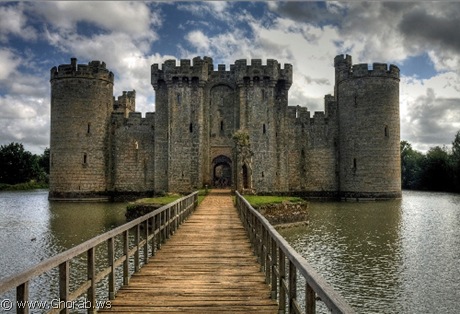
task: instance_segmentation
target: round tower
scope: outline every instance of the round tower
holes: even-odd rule
[[[399,198],[401,194],[400,163],[400,127],[399,104],[399,68],[393,65],[388,68],[386,64],[374,63],[371,70],[366,63],[351,66],[351,57],[337,56],[335,60],[336,76],[336,96],[338,104],[339,134],[339,180],[340,194],[342,198]]]
[[[85,65],[77,63],[77,58],[72,58],[71,63],[52,68],[50,73],[51,93],[50,162],[50,184],[49,199],[88,198],[95,198],[106,197],[108,181],[109,144],[108,140],[109,134],[110,117],[113,110],[113,86],[114,78],[113,73],[107,70],[104,62],[93,61]]]

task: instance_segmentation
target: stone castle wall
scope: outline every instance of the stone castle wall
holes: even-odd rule
[[[400,137],[399,104],[399,69],[393,65],[388,68],[386,64],[374,63],[371,69],[367,64],[351,65],[351,58],[343,58],[339,56],[335,58],[336,76],[336,96],[339,101],[338,113],[339,122],[340,188],[342,197],[397,197],[401,195],[400,169],[400,153],[399,149]]]
[[[90,62],[87,66],[77,64],[76,59],[72,59],[71,64],[51,68],[51,104],[50,175],[50,198],[90,196],[88,197],[97,197],[107,193],[109,136],[108,126],[112,110],[113,94],[113,73],[106,69],[105,64],[97,61]]]
[[[367,64],[353,65],[351,56],[336,56],[334,61],[336,80],[334,95],[326,95],[324,111],[311,113],[306,107],[288,106],[288,92],[292,82],[292,66],[286,63],[283,68],[276,60],[269,59],[264,66],[261,60],[238,60],[228,68],[219,64],[215,70],[211,57],[188,60],[167,60],[161,65],[153,64],[151,68],[151,81],[156,97],[156,113],[146,113],[145,119],[135,109],[135,91],[124,92],[116,100],[113,96],[113,74],[105,68],[105,64],[95,61],[85,65],[77,65],[74,58],[69,65],[62,65],[51,70],[51,154],[50,197],[62,197],[127,193],[189,192],[205,185],[213,186],[224,172],[226,182],[232,189],[249,190],[259,193],[288,193],[301,195],[352,198],[370,197],[375,198],[399,197],[401,193],[399,147],[399,68],[375,63],[371,70]],[[241,151],[237,150],[233,136],[239,131],[248,136],[248,146]]]
[[[124,112],[112,114],[111,127],[111,178],[110,190],[115,193],[120,191],[126,193],[153,193],[154,189],[154,129],[155,113],[147,113],[145,118],[141,118],[141,113],[137,112],[130,112],[128,118],[124,118]]]

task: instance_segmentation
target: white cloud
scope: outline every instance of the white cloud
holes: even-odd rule
[[[201,53],[207,54],[209,51],[209,47],[210,41],[208,37],[201,31],[197,30],[188,33],[185,37],[186,40]]]
[[[49,146],[49,99],[45,98],[40,98],[17,96],[0,97],[0,111],[1,109],[0,122],[3,128],[0,128],[0,145],[8,144],[12,142],[19,142],[23,143],[26,149],[36,154],[41,154],[46,147]]]
[[[7,49],[0,49],[0,81],[9,79],[10,75],[15,71],[21,62],[20,58],[16,57],[14,53],[11,51]]]
[[[7,42],[10,35],[14,35],[27,40],[35,40],[37,37],[36,31],[32,27],[25,25],[28,23],[23,11],[24,7],[21,3],[14,6],[4,6],[0,7],[0,42]]]
[[[135,38],[143,38],[147,37],[153,40],[157,38],[156,34],[152,32],[151,26],[157,26],[161,24],[160,16],[149,8],[145,3],[139,2],[123,2],[101,1],[87,2],[59,1],[57,2],[47,2],[36,4],[34,8],[35,11],[45,17],[48,23],[59,29],[75,32],[79,22],[86,22],[97,26],[107,31],[128,33]]]

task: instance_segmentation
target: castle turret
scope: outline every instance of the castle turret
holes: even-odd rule
[[[109,145],[108,140],[110,117],[113,110],[113,90],[114,74],[107,69],[104,62],[92,61],[86,65],[77,63],[77,58],[72,58],[70,63],[51,68],[50,78],[51,88],[51,117],[50,150],[51,155],[50,168],[50,199],[82,197],[99,197],[106,194],[108,177],[108,163]]]
[[[338,105],[339,147],[339,191],[342,198],[393,198],[401,196],[400,170],[400,153],[399,148],[400,140],[399,101],[399,69],[393,65],[374,63],[371,70],[367,64],[360,64],[351,66],[351,57],[336,56],[335,60],[336,74],[336,97]]]

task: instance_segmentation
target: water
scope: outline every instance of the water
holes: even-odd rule
[[[307,227],[292,228],[281,232],[292,246],[309,261],[314,268],[334,287],[344,296],[358,313],[460,313],[460,195],[453,194],[404,191],[402,200],[362,203],[310,203],[310,223]]]
[[[127,205],[123,203],[82,203],[48,202],[48,190],[34,190],[36,191],[0,192],[0,280],[25,270],[48,258],[66,250],[124,223],[125,219],[124,215]],[[32,301],[50,300],[57,295],[57,284],[54,279],[54,274],[58,270],[54,270],[50,274],[45,274],[33,282],[30,293]],[[71,263],[72,270],[71,276],[79,276],[78,271],[86,269],[85,256]],[[14,297],[14,292],[0,297],[0,299]]]
[[[294,228],[281,231],[287,240],[342,294],[359,313],[460,313],[460,195],[441,193],[433,193],[404,191],[402,200],[362,203],[310,203],[310,223],[307,227]],[[124,215],[126,204],[100,203],[72,203],[48,202],[46,190],[25,192],[0,192],[0,280],[30,267],[45,259],[74,246],[125,222]],[[57,286],[50,281],[53,276],[51,272],[37,279],[37,288],[31,287],[31,300],[49,300],[56,292]],[[76,262],[76,270],[85,268],[85,259]]]

